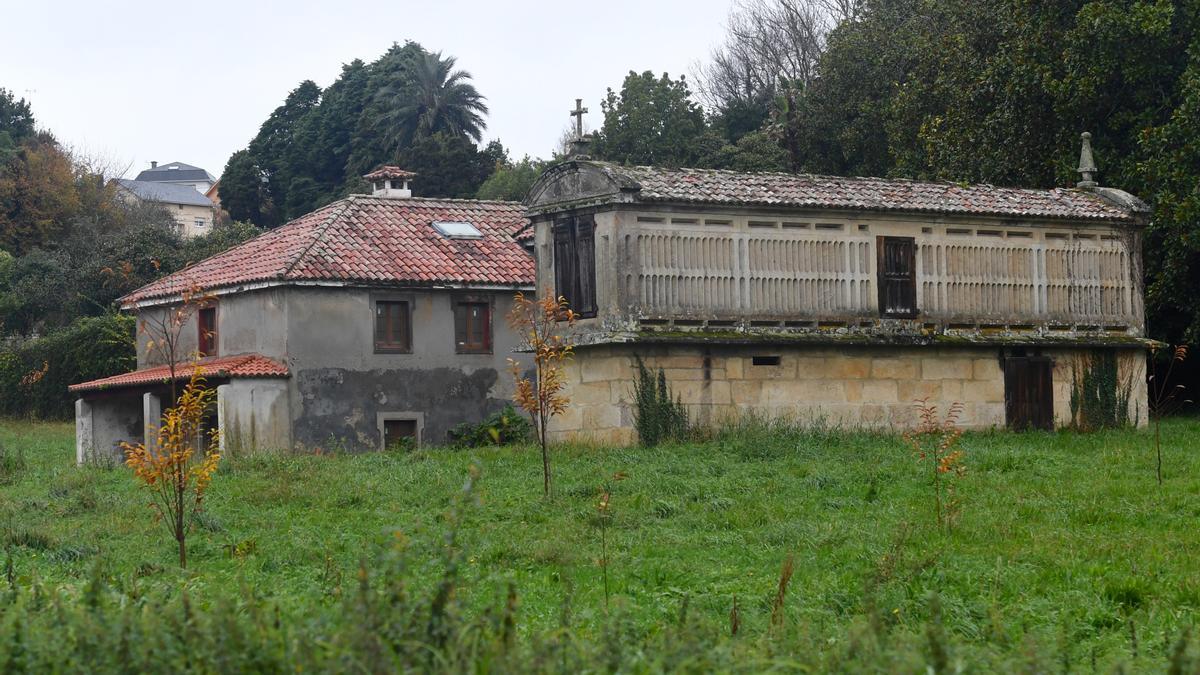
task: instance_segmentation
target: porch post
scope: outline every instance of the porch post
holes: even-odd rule
[[[142,406],[142,415],[144,427],[143,432],[143,442],[146,448],[153,452],[157,451],[157,434],[162,418],[162,410],[161,399],[156,394],[146,391],[143,395]]]
[[[81,398],[75,401],[76,443],[76,456],[77,464],[81,465],[93,454],[95,446],[91,403]]]

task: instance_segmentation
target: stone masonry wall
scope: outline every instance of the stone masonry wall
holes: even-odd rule
[[[908,428],[915,423],[914,401],[927,398],[943,411],[956,401],[964,404],[961,426],[980,429],[1005,426],[1005,391],[1000,348],[869,347],[731,346],[653,346],[624,344],[580,348],[565,369],[570,404],[565,414],[554,419],[550,430],[554,440],[625,444],[635,441],[632,404],[635,353],[652,369],[663,368],[672,393],[687,406],[693,422],[707,427],[750,414],[808,424],[821,423],[849,428]],[[1057,425],[1069,423],[1072,372],[1079,350],[1043,350],[1054,359],[1054,409]],[[1121,371],[1132,387],[1130,418],[1146,423],[1144,354],[1138,350],[1119,351]],[[754,365],[755,357],[775,357],[779,365]]]

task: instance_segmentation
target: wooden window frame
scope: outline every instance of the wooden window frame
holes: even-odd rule
[[[494,304],[490,296],[473,296],[468,295],[452,297],[452,311],[454,323],[454,333],[455,351],[459,354],[492,354],[494,347],[494,333],[493,329],[494,311]],[[470,314],[465,310],[472,306],[483,306],[486,311],[483,329],[483,344],[471,344],[467,342],[471,333],[470,326]],[[460,330],[460,311],[462,321]]]
[[[597,314],[595,235],[595,220],[593,215],[588,214],[556,220],[552,225],[553,257],[555,286],[554,293],[567,299],[569,308],[581,318],[594,318]]]
[[[197,312],[197,353],[202,358],[219,356],[219,314],[216,305],[208,305],[200,308]],[[211,316],[210,326],[206,329],[205,315]]]
[[[876,239],[877,264],[876,275],[876,282],[878,294],[878,308],[881,317],[910,319],[918,317],[920,313],[917,300],[916,269],[916,252],[917,246],[915,237],[896,237],[879,235]],[[886,249],[888,242],[902,242],[908,244],[908,275],[904,278],[887,274]],[[900,311],[888,311],[888,290],[896,288],[896,284],[904,284],[900,291],[910,297],[911,303],[909,307]]]
[[[383,297],[372,300],[372,340],[375,354],[411,354],[413,350],[413,339],[412,320],[413,302],[411,298],[405,297],[400,298],[388,297]],[[380,340],[379,312],[381,305],[389,307],[399,305],[403,307],[403,331],[406,335],[406,343],[392,342],[385,342]],[[394,339],[395,325],[392,321],[389,311],[388,326],[388,339]]]
[[[376,413],[377,431],[379,435],[380,449],[387,450],[386,437],[387,422],[415,422],[415,444],[418,448],[423,445],[425,438],[424,421],[424,414],[420,412],[398,411],[389,411]]]

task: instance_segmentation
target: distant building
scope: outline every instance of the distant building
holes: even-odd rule
[[[207,193],[218,180],[204,169],[180,162],[174,162],[161,166],[153,160],[150,168],[139,173],[134,180],[141,182],[151,182],[185,186],[190,187],[203,194]]]
[[[168,209],[178,225],[180,233],[185,237],[193,237],[211,232],[214,221],[214,204],[210,199],[189,185],[139,180],[116,179],[117,196],[126,201],[157,203]]]

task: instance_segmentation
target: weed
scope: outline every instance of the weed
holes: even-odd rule
[[[11,449],[0,440],[0,485],[12,484],[26,468],[26,461],[23,448],[18,445],[15,449]]]
[[[636,375],[633,394],[634,402],[634,427],[642,445],[653,447],[667,441],[681,441],[688,438],[690,426],[687,410],[678,399],[673,400],[663,369],[659,368],[656,374],[647,368],[640,357],[635,357]]]

